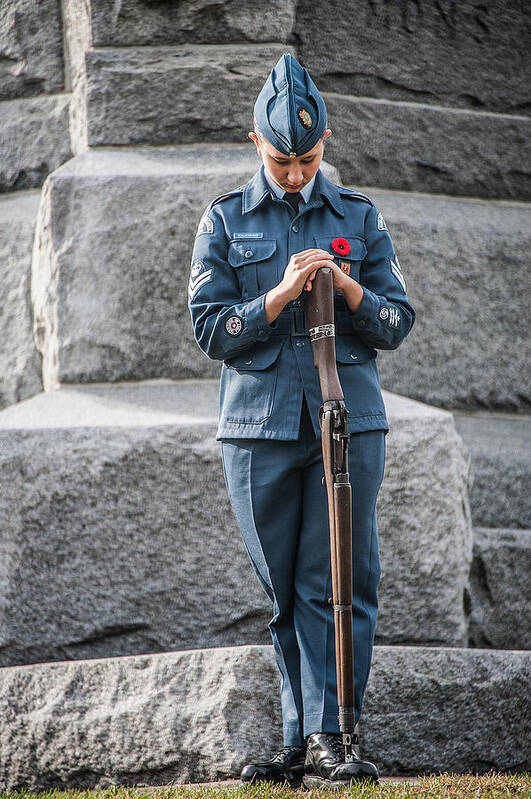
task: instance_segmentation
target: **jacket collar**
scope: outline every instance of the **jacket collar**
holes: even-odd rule
[[[344,210],[342,198],[338,187],[326,178],[320,169],[319,169],[316,176],[316,181],[314,187],[314,196],[321,196],[325,198],[330,206],[339,216],[344,217]]]
[[[263,164],[258,171],[244,187],[242,198],[242,215],[253,211],[260,206],[267,196],[271,195],[271,190],[264,176],[264,168]],[[344,213],[343,204],[338,187],[326,178],[320,169],[318,169],[310,203],[316,203],[316,198],[323,196],[330,206],[339,216],[343,217]]]
[[[256,172],[249,182],[245,185],[242,197],[242,215],[255,210],[271,192],[271,190],[264,176],[264,166],[262,165],[258,172]]]

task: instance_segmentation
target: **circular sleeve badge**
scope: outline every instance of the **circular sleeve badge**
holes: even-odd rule
[[[232,316],[227,319],[225,324],[225,328],[228,334],[232,336],[236,337],[240,335],[243,329],[243,323],[242,319],[238,316]]]
[[[386,306],[382,306],[379,312],[379,318],[383,321],[387,320],[389,316],[389,310]]]

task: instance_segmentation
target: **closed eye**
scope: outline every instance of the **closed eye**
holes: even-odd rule
[[[287,160],[282,160],[275,158],[272,159],[278,164],[281,165],[286,165],[291,163],[291,161]],[[304,164],[308,164],[312,163],[315,157],[316,156],[313,156],[307,159],[303,159],[300,163]]]

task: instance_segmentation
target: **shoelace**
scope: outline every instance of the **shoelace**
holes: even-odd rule
[[[332,735],[327,735],[326,739],[328,743],[336,755],[343,761],[345,757],[345,749],[341,737]]]
[[[301,747],[293,746],[288,746],[280,750],[272,759],[272,761],[278,761],[282,762],[286,757],[292,753],[299,753],[303,756],[303,751]]]

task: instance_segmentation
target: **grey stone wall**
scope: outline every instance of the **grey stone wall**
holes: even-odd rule
[[[483,648],[514,649],[531,649],[531,590],[529,578],[531,571],[531,530],[515,529],[480,528],[475,530],[474,554],[470,577],[471,605],[470,632],[470,642],[472,646]]]
[[[3,0],[0,11],[0,101],[10,99],[63,92],[64,87],[63,44],[63,33],[61,15],[61,0]]]
[[[321,90],[356,96],[521,115],[531,113],[531,92],[527,76],[531,27],[531,12],[527,3],[516,0],[481,3],[476,0],[463,0],[459,3],[428,0],[356,0],[328,0],[325,13],[316,12],[314,0],[298,0],[295,30],[298,47],[298,54]]]
[[[380,352],[378,361],[383,385],[388,389],[437,405],[456,408],[502,409],[523,412],[531,409],[531,365],[527,356],[528,316],[526,299],[531,245],[531,206],[521,203],[489,202],[370,190],[371,196],[383,213],[397,252],[411,298],[418,315],[413,331],[396,352]]]
[[[69,130],[68,126],[70,95],[66,94],[17,99],[0,103],[0,192],[16,191],[40,187],[48,175],[71,157]]]
[[[38,192],[21,192],[0,197],[0,284],[2,288],[2,299],[0,306],[0,408],[22,400],[42,390],[41,361],[33,340],[33,319],[30,288],[31,274],[31,257],[34,229],[40,200]]]

